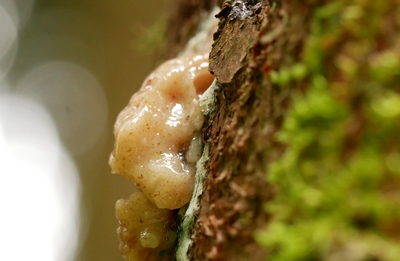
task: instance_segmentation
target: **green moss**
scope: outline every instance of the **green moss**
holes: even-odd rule
[[[306,94],[293,91],[292,106],[276,139],[287,146],[283,155],[269,166],[267,181],[278,188],[275,197],[265,205],[265,210],[273,216],[270,222],[255,238],[268,252],[268,261],[303,260],[400,260],[400,97],[398,84],[400,79],[400,41],[399,22],[394,18],[400,9],[396,1],[335,1],[315,8],[310,26],[310,35],[306,41],[302,60],[291,67],[282,68],[271,74],[271,82],[281,86],[289,86],[289,82],[306,90]]]
[[[288,86],[292,81],[296,80],[300,80],[304,78],[307,74],[307,69],[305,65],[303,64],[296,64],[291,67],[287,68],[283,68],[279,71],[272,71],[270,75],[270,81],[280,86]]]

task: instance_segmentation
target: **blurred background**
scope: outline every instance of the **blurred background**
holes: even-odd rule
[[[27,260],[54,261],[100,261],[123,260],[119,253],[116,231],[118,224],[114,212],[114,205],[117,199],[129,197],[134,186],[121,176],[111,175],[108,160],[113,144],[112,128],[117,114],[127,103],[130,97],[140,86],[145,77],[158,64],[152,55],[137,46],[147,46],[146,40],[151,38],[156,42],[160,34],[154,31],[155,25],[162,23],[167,4],[164,0],[137,1],[110,0],[0,0],[0,207],[0,260],[14,261]]]

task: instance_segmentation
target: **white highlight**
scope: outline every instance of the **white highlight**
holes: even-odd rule
[[[2,210],[0,217],[0,260],[15,261],[31,260],[52,261],[64,261],[71,260],[76,249],[79,232],[79,201],[80,187],[77,170],[59,141],[56,129],[51,118],[43,107],[31,100],[3,93],[0,97],[0,203]]]

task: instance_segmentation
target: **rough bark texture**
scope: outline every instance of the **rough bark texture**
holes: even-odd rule
[[[362,241],[378,235],[388,246],[395,254],[396,244],[389,240],[399,238],[400,213],[395,204],[399,201],[399,166],[395,167],[383,163],[398,154],[398,138],[394,133],[400,129],[397,123],[381,133],[375,126],[380,120],[385,127],[384,119],[370,113],[370,104],[379,92],[389,88],[398,93],[396,83],[399,79],[399,38],[387,36],[399,34],[398,1],[391,1],[393,9],[390,4],[369,3],[365,1],[340,1],[336,4],[328,1],[246,1],[225,1],[219,14],[220,24],[210,56],[210,70],[216,77],[219,88],[216,93],[216,107],[212,117],[207,119],[203,135],[204,141],[210,144],[210,158],[200,210],[192,237],[194,242],[190,250],[191,260],[251,260],[262,260],[276,254],[276,260],[344,260],[396,260],[378,250],[366,250],[361,254],[352,248],[353,242],[368,247],[374,239]],[[305,247],[300,251],[279,255],[284,243],[276,241],[276,246],[269,241],[262,247],[255,240],[257,231],[263,229],[277,213],[264,210],[265,203],[274,198],[295,198],[286,187],[266,182],[269,164],[281,159],[283,153],[296,147],[288,139],[283,142],[276,135],[283,127],[294,98],[309,93],[304,106],[312,106],[314,89],[324,89],[315,92],[317,97],[326,98],[333,115],[318,115],[314,117],[311,109],[304,134],[312,127],[310,143],[298,149],[295,164],[288,162],[287,173],[324,173],[322,177],[293,177],[293,184],[305,184],[303,193],[309,187],[320,193],[322,199],[311,207],[299,200],[292,208],[289,217],[282,218],[281,228],[293,224],[293,229],[286,234],[288,238],[298,238],[296,225],[316,221],[309,228],[333,214],[335,207],[344,213],[338,215],[340,220],[332,221],[333,227],[344,222],[360,235],[353,237],[344,230],[333,235],[331,230],[323,235],[326,245]],[[379,205],[385,204],[397,214],[380,215],[378,219],[367,206],[360,207],[364,202],[348,203],[348,210],[339,209],[346,197],[338,198],[330,210],[331,195],[324,195],[324,182],[313,184],[328,176],[326,183],[334,183],[335,173],[350,172],[346,177],[354,175],[354,180],[346,181],[350,190],[360,196],[367,191],[379,191]],[[351,169],[356,161],[367,162],[363,155],[369,151],[377,152],[373,157],[379,157],[377,171],[382,177],[365,191],[356,191],[369,176],[357,178],[358,172]],[[186,4],[178,8],[189,25],[178,31],[179,18],[172,21],[170,28],[174,33],[170,42],[171,46],[181,46],[197,18],[188,18]],[[385,54],[389,50],[396,61],[382,67],[371,59]],[[214,1],[192,1],[191,10],[209,10]],[[324,135],[337,127],[339,135],[332,132],[331,145],[323,144]],[[327,190],[332,188],[340,194],[349,192],[344,188],[331,185]],[[376,86],[380,86],[375,92],[362,86]],[[378,145],[371,141],[380,133]],[[296,245],[300,241],[292,241],[286,249]],[[306,236],[300,244],[308,244]],[[296,112],[290,112],[290,117],[296,117]],[[389,90],[388,94],[398,97]],[[369,231],[378,231],[372,235]]]
[[[282,93],[267,80],[270,71],[280,66],[285,51],[288,57],[295,57],[300,44],[303,30],[300,23],[292,30],[299,30],[295,35],[283,34],[283,19],[285,15],[280,6],[272,7],[268,1],[244,1],[244,3],[234,4],[224,3],[221,11],[217,16],[220,20],[219,31],[214,35],[215,41],[210,57],[210,71],[215,75],[220,88],[216,96],[217,110],[212,118],[208,119],[205,129],[204,139],[211,144],[209,170],[202,199],[201,208],[193,237],[194,243],[191,252],[192,260],[248,260],[249,256],[256,260],[261,260],[266,254],[254,241],[253,234],[267,222],[268,216],[263,210],[263,205],[274,191],[265,181],[265,173],[268,162],[282,150],[272,137],[281,124],[283,115],[287,102],[288,93]],[[273,28],[278,28],[263,45],[259,39]],[[194,9],[208,7],[204,1]],[[181,37],[176,44],[181,44]],[[197,15],[191,23],[197,20]],[[177,23],[172,20],[172,25]],[[185,33],[190,30],[184,29]]]
[[[194,236],[195,246],[192,251],[193,260],[247,260],[251,256],[253,260],[261,260],[266,254],[254,241],[254,233],[268,222],[268,215],[263,209],[263,205],[273,193],[273,188],[265,182],[265,174],[268,161],[282,149],[273,139],[274,133],[279,129],[287,102],[287,93],[282,93],[267,80],[270,71],[279,67],[284,53],[290,57],[296,57],[295,51],[301,43],[300,38],[289,40],[289,34],[283,35],[281,31],[272,36],[265,44],[260,44],[260,39],[273,28],[281,29],[284,16],[280,6],[273,8],[268,1],[249,1],[241,3],[223,4],[221,12],[216,16],[221,20],[210,57],[210,71],[215,75],[220,87],[216,98],[218,111],[208,122],[206,138],[211,144],[210,170],[207,179],[198,221]]]
[[[275,110],[272,97],[276,94],[271,85],[264,81],[262,73],[255,63],[255,47],[261,32],[268,22],[268,12],[269,6],[265,3],[258,2],[253,4],[247,4],[242,7],[225,5],[218,16],[221,20],[219,32],[215,34],[215,42],[210,57],[210,70],[215,75],[220,87],[216,96],[218,110],[208,122],[206,138],[211,144],[210,149],[211,153],[208,176],[206,180],[198,222],[195,228],[194,245],[199,246],[192,249],[192,256],[194,260],[201,260],[207,258],[211,260],[245,260],[250,256],[259,261],[263,255],[262,251],[253,241],[253,231],[265,223],[267,217],[262,207],[271,191],[265,182],[266,148],[270,146],[271,136],[279,119],[279,111]],[[247,10],[234,10],[243,8]]]

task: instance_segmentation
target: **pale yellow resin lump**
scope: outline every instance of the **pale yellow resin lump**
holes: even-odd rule
[[[116,139],[115,149],[110,158],[110,163],[113,173],[119,173],[133,180],[137,186],[143,191],[147,198],[153,202],[160,208],[176,209],[181,207],[189,201],[193,192],[194,184],[194,164],[185,159],[185,153],[188,149],[195,133],[199,131],[203,123],[203,115],[199,103],[199,97],[211,84],[213,77],[208,71],[208,55],[196,55],[177,58],[166,62],[159,67],[146,79],[139,92],[133,95],[127,107],[122,111],[118,117],[114,132]]]
[[[160,209],[154,206],[145,196],[142,192],[135,192],[128,200],[122,199],[116,202],[116,214],[119,221],[120,225],[117,231],[120,238],[120,250],[127,261],[139,261],[143,260],[150,261],[172,260],[173,253],[171,248],[176,238],[176,233],[172,230],[175,222],[173,219],[174,214],[171,210],[165,209]]]

